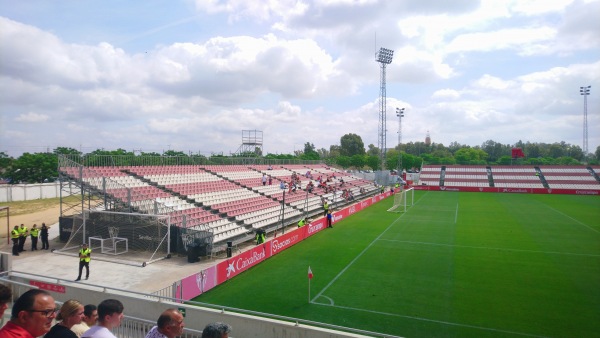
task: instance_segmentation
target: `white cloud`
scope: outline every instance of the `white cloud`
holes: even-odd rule
[[[27,112],[29,113],[18,115],[15,119],[15,121],[22,122],[35,123],[44,122],[48,120],[49,116],[43,114],[39,114],[31,112]]]

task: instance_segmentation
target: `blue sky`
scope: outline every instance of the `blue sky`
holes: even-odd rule
[[[589,152],[594,152],[600,144],[600,19],[600,0],[459,0],[455,1],[415,0],[393,1],[359,0],[304,1],[300,0],[243,1],[239,0],[155,1],[0,1],[0,150],[12,156],[66,146],[88,152],[102,148],[161,152],[170,149],[203,154],[235,152],[241,144],[242,130],[262,130],[265,153],[291,153],[308,142],[326,150],[348,132],[360,135],[366,145],[377,145],[378,123],[379,67],[374,54],[380,46],[395,50],[394,60],[387,68],[387,147],[396,146],[398,135],[397,107],[406,109],[402,124],[402,142],[423,141],[428,131],[433,141],[447,146],[452,142],[476,146],[490,140],[509,145],[521,141],[553,143],[562,141],[583,147],[583,100],[578,87],[592,85],[588,101]]]

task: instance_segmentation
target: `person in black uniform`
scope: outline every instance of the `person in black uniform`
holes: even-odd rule
[[[45,223],[42,223],[41,232],[40,237],[41,235],[42,246],[42,250],[49,250],[48,233],[49,227],[46,226]]]

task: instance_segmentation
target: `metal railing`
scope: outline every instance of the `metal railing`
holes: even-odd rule
[[[99,155],[89,154],[83,155],[65,154],[58,157],[63,157],[84,166],[89,167],[140,166],[169,166],[192,165],[267,165],[304,164],[316,164],[325,163],[321,160],[278,159],[270,159],[259,157],[235,157],[213,156],[208,157],[195,155],[185,156],[168,156],[128,155]]]

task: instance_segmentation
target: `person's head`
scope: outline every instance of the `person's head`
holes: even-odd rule
[[[56,316],[57,311],[55,302],[52,296],[47,291],[36,289],[32,289],[22,294],[14,303],[11,314],[11,321],[15,324],[23,328],[35,337],[42,336],[50,330],[53,320]]]
[[[0,319],[4,314],[4,312],[8,309],[8,305],[12,299],[12,293],[11,288],[3,284],[0,284]]]
[[[91,327],[91,326],[96,325],[96,323],[98,319],[98,313],[97,308],[94,304],[89,304],[84,306],[84,311],[83,320],[87,325]]]
[[[88,244],[87,243],[83,243],[82,246],[83,249],[87,249],[88,248]]]
[[[37,228],[37,224],[35,224],[34,223],[33,228]]]
[[[183,315],[176,309],[171,308],[164,311],[159,317],[157,321],[157,327],[161,333],[169,338],[174,338],[174,337],[182,335],[185,324],[184,325]]]
[[[59,312],[56,317],[56,321],[62,321],[65,326],[71,328],[73,325],[81,323],[83,317],[84,311],[84,307],[79,301],[75,300],[69,300],[62,304]]]
[[[201,338],[227,338],[232,329],[231,326],[225,323],[216,322],[209,324],[203,329]]]
[[[18,230],[19,226],[17,225],[15,225],[14,228],[14,230]]]
[[[23,228],[25,227],[24,224],[21,224],[20,227]]]
[[[123,304],[119,301],[114,299],[108,299],[103,301],[99,304],[97,309],[98,315],[98,319],[99,325],[106,327],[110,329],[114,328],[119,326],[123,317],[123,312],[124,308]]]

